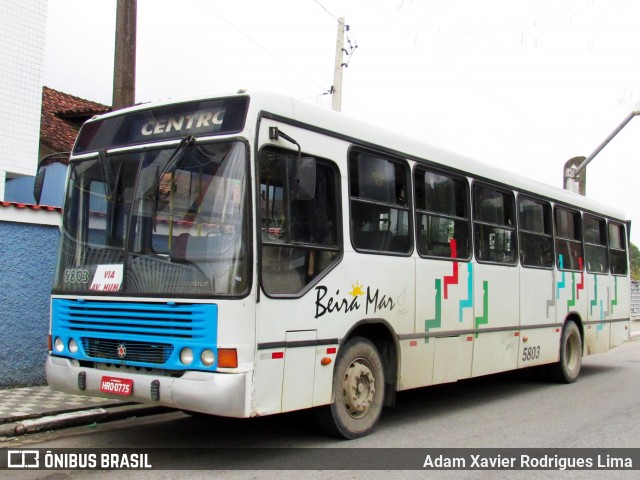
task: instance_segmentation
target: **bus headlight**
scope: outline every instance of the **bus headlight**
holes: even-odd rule
[[[213,351],[209,349],[205,349],[201,354],[200,358],[203,365],[209,367],[213,364],[215,360],[215,356]]]
[[[193,352],[190,348],[186,347],[181,350],[180,355],[180,361],[185,365],[190,365],[193,361]]]
[[[78,346],[77,341],[76,343],[75,339],[70,339],[68,346],[68,348],[71,353],[75,353],[77,352],[79,347]]]
[[[60,337],[56,337],[55,341],[54,342],[54,347],[57,352],[62,352],[64,348],[64,343],[62,339]]]

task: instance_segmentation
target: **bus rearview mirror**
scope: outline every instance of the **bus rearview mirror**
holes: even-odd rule
[[[313,199],[315,195],[316,175],[316,162],[314,157],[299,157],[295,180],[293,196],[297,200],[309,200]]]
[[[33,194],[36,206],[40,204],[43,187],[46,175],[46,167],[42,166],[38,169],[38,171],[34,181]]]

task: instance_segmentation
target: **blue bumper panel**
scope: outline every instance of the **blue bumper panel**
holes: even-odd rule
[[[63,350],[59,351],[54,347],[53,354],[75,359],[144,367],[183,370],[215,371],[217,367],[218,305],[212,304],[147,303],[113,302],[84,300],[52,299],[52,337],[61,339],[64,345]],[[200,362],[200,354],[205,349],[213,350],[215,361],[209,368]],[[189,366],[180,362],[180,351],[187,346],[193,353],[193,361]],[[69,341],[74,339],[79,348],[74,354],[69,349]]]

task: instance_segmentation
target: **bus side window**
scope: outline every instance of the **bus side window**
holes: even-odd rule
[[[606,223],[604,219],[594,217],[590,215],[584,215],[584,222],[585,252],[586,266],[588,273],[608,273],[609,269],[607,246],[607,236]]]
[[[523,196],[519,196],[518,201],[518,220],[520,248],[520,260],[522,265],[526,267],[541,268],[553,268],[554,264],[552,227],[551,218],[551,207],[549,203],[528,198]]]
[[[613,222],[609,222],[608,227],[609,239],[608,237],[611,273],[615,275],[627,275],[627,262],[626,239],[624,225]]]
[[[421,256],[462,259],[469,259],[470,255],[469,233],[470,229],[468,201],[468,185],[467,180],[427,170],[421,167],[416,167],[414,174],[414,191],[416,206],[418,252]]]
[[[476,256],[480,261],[494,263],[513,264],[517,263],[516,253],[517,249],[517,242],[515,232],[515,210],[513,193],[481,185],[475,185],[473,191],[475,248]]]
[[[567,270],[580,271],[583,267],[582,226],[581,217],[580,213],[563,207],[555,206],[555,213],[556,245],[556,252],[559,270]]]
[[[265,147],[260,156],[260,212],[262,251],[261,260],[262,286],[267,294],[286,295],[296,295],[303,291],[323,273],[339,261],[341,251],[338,227],[340,223],[337,169],[331,164],[318,160],[316,164],[316,179],[315,194],[313,198],[301,200],[294,198],[291,188],[292,180],[290,176],[297,158],[288,152]]]
[[[407,199],[408,167],[404,162],[392,161],[373,154],[355,151],[349,157],[349,178],[351,202],[351,234],[354,248],[359,251],[373,251],[397,254],[409,254],[412,246],[410,232],[411,232],[408,197]]]

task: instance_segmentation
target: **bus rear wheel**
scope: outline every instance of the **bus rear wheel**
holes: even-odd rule
[[[385,386],[383,364],[379,353],[373,342],[359,336],[350,340],[341,348],[334,368],[332,394],[332,404],[319,410],[318,415],[321,428],[332,435],[348,439],[358,438],[369,434],[375,426],[382,412]]]
[[[562,383],[572,383],[576,381],[580,372],[582,360],[582,341],[580,331],[577,325],[574,321],[570,320],[565,325],[562,334],[560,345],[560,358],[559,362],[551,366],[551,375],[553,379]]]

